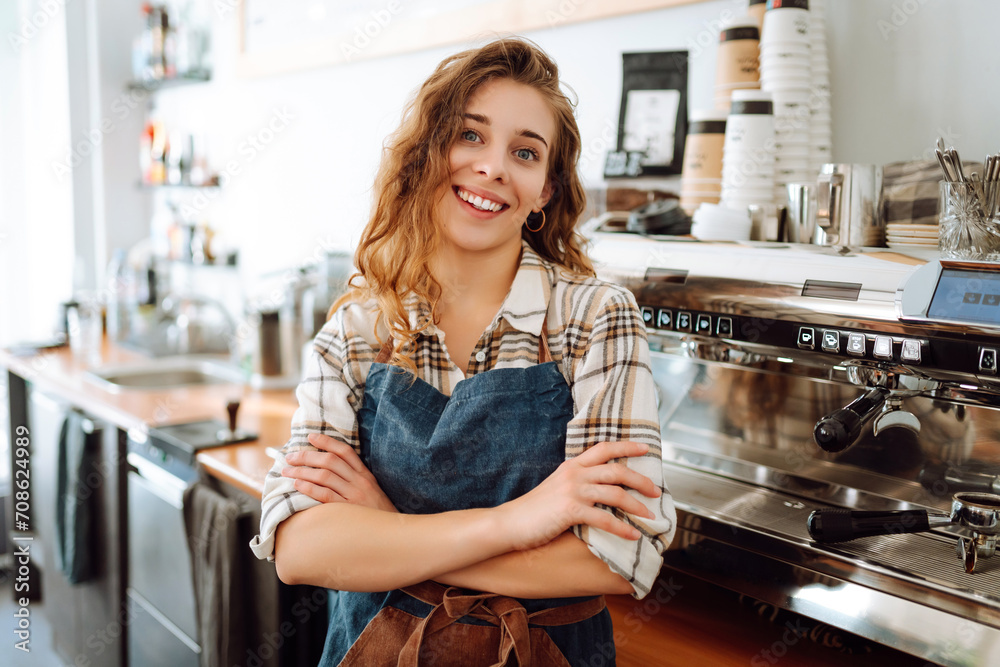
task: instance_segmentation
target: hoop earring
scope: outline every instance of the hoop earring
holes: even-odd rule
[[[540,210],[542,221],[540,225],[536,228],[531,228],[529,224],[530,216],[526,219],[525,223],[525,227],[531,232],[536,233],[540,231],[544,227],[546,220],[544,209]],[[537,221],[537,215],[536,218]]]

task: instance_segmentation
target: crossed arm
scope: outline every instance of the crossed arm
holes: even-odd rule
[[[286,583],[304,583],[342,590],[371,591],[391,590],[433,578],[441,583],[520,597],[560,597],[632,591],[632,585],[608,566],[568,529],[582,523],[634,541],[640,538],[639,531],[596,505],[615,507],[641,518],[653,518],[652,513],[622,487],[629,487],[652,499],[661,493],[652,481],[615,459],[646,454],[648,445],[632,442],[600,443],[564,463],[540,485],[522,497],[495,507],[425,515],[399,514],[350,446],[321,434],[311,434],[308,441],[318,450],[289,453],[283,475],[295,480],[295,489],[323,503],[293,515],[281,523],[276,533],[275,558],[279,577]]]

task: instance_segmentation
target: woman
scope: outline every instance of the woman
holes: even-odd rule
[[[655,398],[642,319],[628,290],[598,281],[573,229],[585,203],[576,168],[581,143],[571,104],[560,90],[556,65],[534,45],[517,39],[504,39],[446,59],[422,86],[386,148],[376,183],[373,213],[357,250],[354,290],[335,305],[300,383],[292,436],[266,480],[260,534],[251,545],[258,557],[273,557],[281,580],[331,588],[331,620],[322,665],[428,664],[487,665],[535,659],[535,664],[590,664],[596,654],[614,664],[614,646],[604,593],[648,593],[674,530],[674,508],[663,486]]]

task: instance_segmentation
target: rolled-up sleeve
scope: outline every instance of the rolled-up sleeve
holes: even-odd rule
[[[299,406],[292,418],[290,438],[280,451],[265,480],[262,498],[260,532],[250,542],[251,549],[259,559],[273,560],[275,533],[279,524],[296,512],[318,505],[317,501],[295,490],[294,480],[281,475],[282,469],[287,466],[285,456],[294,451],[315,449],[306,440],[310,433],[326,434],[359,449],[356,412],[363,389],[363,378],[356,352],[350,350],[358,345],[349,345],[350,337],[345,331],[343,310],[337,312],[316,336],[312,349],[306,360],[302,379],[296,390]],[[370,363],[365,363],[365,373]]]
[[[664,484],[660,435],[655,389],[645,328],[639,310],[631,293],[619,287],[610,287],[600,302],[592,306],[593,317],[587,316],[590,325],[580,328],[579,340],[571,341],[571,349],[583,350],[581,356],[574,360],[571,372],[575,414],[567,427],[567,457],[573,457],[602,441],[634,441],[649,444],[649,452],[641,457],[630,457],[625,461],[630,468],[649,478],[662,492],[659,498],[649,498],[634,490],[628,491],[655,515],[654,519],[637,517],[615,508],[604,508],[640,531],[642,537],[636,541],[618,537],[602,530],[586,526],[575,526],[574,531],[612,570],[631,582],[635,598],[643,598],[653,586],[662,564],[662,554],[672,541],[676,527],[676,513],[672,497]]]

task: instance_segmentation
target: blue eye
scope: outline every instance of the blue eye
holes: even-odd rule
[[[479,135],[475,131],[471,130],[464,130],[460,135],[463,140],[475,142],[479,139]]]
[[[538,155],[536,151],[527,148],[518,149],[515,153],[517,157],[523,160],[529,161],[538,159]]]

